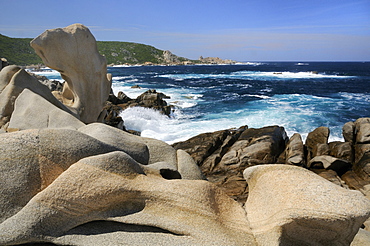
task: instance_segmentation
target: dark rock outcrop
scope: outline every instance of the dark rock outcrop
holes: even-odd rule
[[[231,129],[209,133],[202,134],[183,142],[177,143],[172,146],[176,149],[182,149],[188,152],[195,160],[208,180],[214,183],[223,189],[230,196],[242,204],[245,202],[248,193],[247,184],[243,176],[243,172],[247,167],[260,164],[276,163],[279,156],[284,151],[286,142],[288,141],[285,131],[283,127],[273,126],[256,129],[245,126],[238,129]]]
[[[368,139],[370,135],[370,118],[363,118],[353,122],[348,122],[343,127],[344,142],[337,141],[328,143],[330,131],[327,127],[320,127],[309,133],[304,145],[300,133],[293,134],[289,141],[283,127],[273,126],[256,129],[245,126],[238,129],[231,129],[201,134],[186,141],[173,144],[174,149],[183,149],[190,154],[201,169],[206,178],[220,187],[230,196],[242,204],[248,196],[248,188],[241,171],[250,166],[265,164],[287,164],[305,167],[332,182],[345,188],[356,189],[369,196],[370,192],[370,143]]]
[[[330,132],[329,128],[327,127],[321,127],[317,128],[308,134],[305,144],[307,148],[307,162],[311,161],[309,160],[316,156],[317,152],[318,144],[327,144]]]
[[[111,90],[111,92],[105,106],[103,110],[106,112],[104,119],[101,120],[107,124],[121,129],[125,129],[124,124],[124,120],[119,115],[121,111],[126,109],[130,107],[142,107],[151,108],[157,110],[163,114],[168,116],[171,114],[173,106],[171,105],[167,105],[167,102],[163,99],[168,99],[169,97],[162,93],[158,92],[155,90],[148,90],[140,95],[135,99],[130,99],[127,95],[120,91],[116,97]]]
[[[296,133],[289,139],[289,140],[284,151],[279,157],[277,163],[287,164],[300,166],[304,166],[305,164],[305,158],[304,145],[300,134]]]

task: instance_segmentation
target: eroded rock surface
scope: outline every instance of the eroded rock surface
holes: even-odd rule
[[[35,78],[16,66],[5,67],[0,73],[0,103],[2,126],[0,133],[0,245],[9,245],[49,243],[60,245],[249,245],[350,245],[370,244],[368,231],[370,211],[368,172],[369,162],[368,119],[361,119],[347,126],[347,136],[352,142],[327,143],[328,129],[315,129],[304,146],[300,135],[294,134],[289,141],[283,127],[273,126],[257,129],[244,127],[200,135],[173,147],[159,140],[132,135],[117,128],[93,121],[107,119],[108,109],[101,111],[110,79],[106,77],[106,62],[96,51],[95,40],[86,27],[76,24],[66,28],[47,31],[33,41],[33,45],[49,66],[60,71],[67,82],[61,94],[51,92]],[[164,95],[152,91],[139,98],[145,104],[163,101]],[[122,95],[116,99],[123,103],[127,99]],[[310,162],[305,162],[308,148]],[[59,98],[65,105],[56,99],[53,95]],[[287,163],[292,165],[276,164],[272,163]],[[316,174],[304,168],[311,168]],[[83,68],[85,59],[89,60]],[[88,105],[90,99],[96,100]],[[91,119],[86,113],[92,113]]]
[[[248,168],[243,172],[249,186],[249,195],[245,206],[251,227],[257,242],[261,245],[270,245],[266,242],[279,242],[274,245],[349,245],[357,233],[361,225],[370,215],[370,200],[366,199],[360,192],[347,190],[336,185],[303,168],[290,165],[263,165]]]
[[[96,40],[87,27],[80,24],[74,24],[67,27],[48,30],[31,41],[31,45],[43,61],[45,65],[60,72],[61,76],[65,81],[63,91],[59,98],[64,104],[68,106],[76,112],[84,123],[90,123],[96,121],[108,97],[111,87],[111,81],[107,75],[106,60],[97,50]]]

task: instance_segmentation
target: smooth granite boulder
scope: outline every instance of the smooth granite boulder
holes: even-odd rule
[[[52,104],[61,109],[72,114],[73,114],[69,109],[55,98],[52,94],[48,87],[42,84],[34,77],[30,75],[23,69],[18,69],[12,66],[9,66],[9,69],[5,68],[0,72],[0,79],[4,79],[0,84],[2,85],[7,84],[2,90],[0,94],[0,127],[4,126],[10,119],[14,109],[15,99],[21,94],[24,89],[28,89],[41,96]],[[7,81],[10,79],[9,83]]]
[[[0,71],[0,93],[2,92],[4,88],[8,85],[15,73],[19,71],[21,68],[15,65],[11,65],[4,68]]]
[[[83,159],[72,165],[51,184],[36,195],[16,214],[0,224],[0,245],[6,245],[37,242],[50,242],[65,245],[100,245],[119,245],[123,243],[129,245],[256,245],[254,238],[251,233],[245,211],[234,201],[209,182],[204,181],[166,180],[160,177],[145,173],[138,163],[122,151],[117,151]]]
[[[202,173],[191,156],[186,152],[183,150],[179,149],[178,151],[177,149],[177,159],[178,171],[181,175],[182,179],[194,180],[198,180],[205,179],[204,175]]]
[[[352,144],[349,142],[342,142],[336,141],[334,142],[330,142],[329,145],[330,151],[330,155],[335,157],[338,158],[346,160],[351,163],[352,163],[354,159],[353,150]]]
[[[19,131],[12,133],[0,134],[0,188],[0,222],[17,213],[31,198],[50,184],[72,164],[85,157],[118,150],[119,149],[101,142],[87,135],[74,130],[64,129],[44,129],[38,130],[34,129],[30,130]]]
[[[244,170],[244,176],[249,186],[249,195],[245,206],[252,231],[259,245],[349,245],[365,220],[370,216],[370,200],[364,197],[360,192],[344,189],[303,168],[290,165],[271,164],[251,167]]]
[[[85,124],[72,115],[50,103],[42,97],[28,89],[24,89],[22,93],[18,96],[14,106],[14,110],[11,117],[7,131],[9,132],[19,130],[32,129],[55,128],[66,128],[76,130],[81,127],[85,125]]]
[[[369,200],[370,198],[370,180],[368,179],[363,179],[352,170],[351,170],[349,171],[348,171],[343,175],[341,177],[344,182],[352,189],[358,190],[359,191],[365,195]],[[370,231],[370,227],[369,225],[369,229]]]
[[[159,162],[165,162],[172,166],[172,169],[176,170],[178,169],[177,160],[177,153],[175,149],[171,146],[164,142],[156,139],[142,137],[142,139],[145,143],[147,146],[149,150],[149,160],[148,164],[153,164]]]
[[[123,131],[117,128],[113,127],[100,123],[92,123],[77,129],[81,132],[97,139],[100,141],[120,149],[129,155],[135,160],[141,164],[145,165],[149,164],[149,150],[144,140],[140,137]]]
[[[104,106],[105,101],[107,100],[111,89],[111,80],[108,80],[106,62],[105,57],[99,54],[94,36],[91,33],[88,28],[80,24],[74,24],[67,27],[47,30],[43,33],[31,41],[31,45],[43,61],[45,65],[60,72],[62,77],[65,81],[61,98],[64,104],[76,110],[81,120],[85,123],[96,122]]]
[[[355,147],[355,161],[353,167],[353,169],[356,173],[358,175],[362,178],[366,180],[370,181],[370,144],[356,144]]]
[[[193,137],[185,141],[176,143],[172,145],[175,149],[181,149],[185,151],[190,154],[197,164],[197,165],[202,166],[205,159],[214,153],[217,149],[221,147],[228,136],[235,134],[230,130],[222,130],[214,132],[203,133]]]
[[[370,245],[370,232],[362,229],[360,229],[358,233],[356,235],[354,239],[350,245],[351,246],[363,246]]]

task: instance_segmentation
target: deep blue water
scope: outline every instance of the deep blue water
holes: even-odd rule
[[[121,113],[127,128],[142,131],[143,136],[157,138],[171,143],[184,140],[201,133],[246,125],[257,128],[272,125],[284,126],[289,136],[296,132],[302,134],[303,138],[311,131],[320,126],[328,126],[331,131],[331,140],[338,140],[342,138],[341,132],[343,124],[361,117],[370,117],[370,62],[310,62],[299,65],[293,62],[269,62],[265,63],[250,63],[242,65],[214,65],[112,67],[107,69],[113,76],[113,90],[117,94],[119,90],[134,98],[150,88],[171,96],[166,102],[178,106],[170,119],[150,110],[139,108],[129,109]],[[143,89],[131,89],[132,85],[139,85]]]
[[[328,126],[331,131],[331,140],[342,139],[341,130],[344,123],[355,120],[360,117],[370,117],[370,63],[352,62],[310,62],[299,65],[291,62],[279,63],[270,62],[266,63],[251,63],[247,65],[173,66],[131,67],[108,68],[114,78],[114,89],[116,93],[121,90],[133,98],[149,88],[163,92],[171,97],[167,102],[179,106],[171,121],[154,114],[149,116],[139,110],[131,110],[123,114],[127,126],[142,131],[144,136],[156,137],[169,142],[183,140],[200,133],[246,125],[257,128],[270,125],[283,125],[290,136],[295,132],[301,133],[304,137],[311,131],[320,126]],[[129,88],[133,85],[140,85],[143,89],[139,90]]]

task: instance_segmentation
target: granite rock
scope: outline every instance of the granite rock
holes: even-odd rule
[[[14,110],[11,117],[7,130],[9,132],[19,130],[32,129],[55,128],[65,128],[77,130],[79,128],[86,125],[72,115],[61,109],[55,106],[37,94],[34,93],[28,89],[24,89],[22,93],[18,96],[14,106]]]
[[[314,151],[318,144],[328,144],[328,140],[330,132],[329,128],[327,127],[318,127],[313,131],[308,134],[305,144],[307,148],[307,162],[309,162],[315,155]]]
[[[14,109],[15,99],[21,94],[24,89],[28,89],[42,97],[55,106],[69,113],[74,114],[69,109],[56,99],[47,87],[39,82],[37,79],[30,75],[23,69],[18,68],[13,66],[10,66],[0,71],[0,85],[2,88],[0,95],[0,127],[3,127],[10,119]]]
[[[259,245],[349,245],[365,220],[370,216],[370,201],[357,191],[351,191],[340,187],[303,168],[290,165],[275,164],[273,165],[264,165],[247,168],[244,172],[244,176],[249,186],[249,195],[245,206],[252,231]]]
[[[62,77],[65,81],[61,98],[64,104],[75,110],[84,123],[96,122],[107,98],[111,89],[111,82],[107,73],[106,61],[104,57],[99,54],[94,36],[91,33],[88,28],[80,24],[74,24],[67,27],[48,30],[43,33],[31,41],[31,45],[43,61],[45,65],[60,72]]]
[[[51,184],[32,198],[18,213],[0,224],[0,244],[16,244],[28,242],[51,242],[66,245],[86,245],[93,242],[94,238],[104,239],[111,245],[118,245],[124,237],[125,244],[134,245],[144,244],[144,240],[163,245],[171,245],[175,242],[182,245],[256,245],[248,224],[245,212],[238,204],[207,181],[167,180],[145,173],[138,163],[129,156],[123,152],[117,151],[83,159],[72,165]],[[94,226],[94,233],[90,232]],[[119,230],[113,234],[114,229]]]

